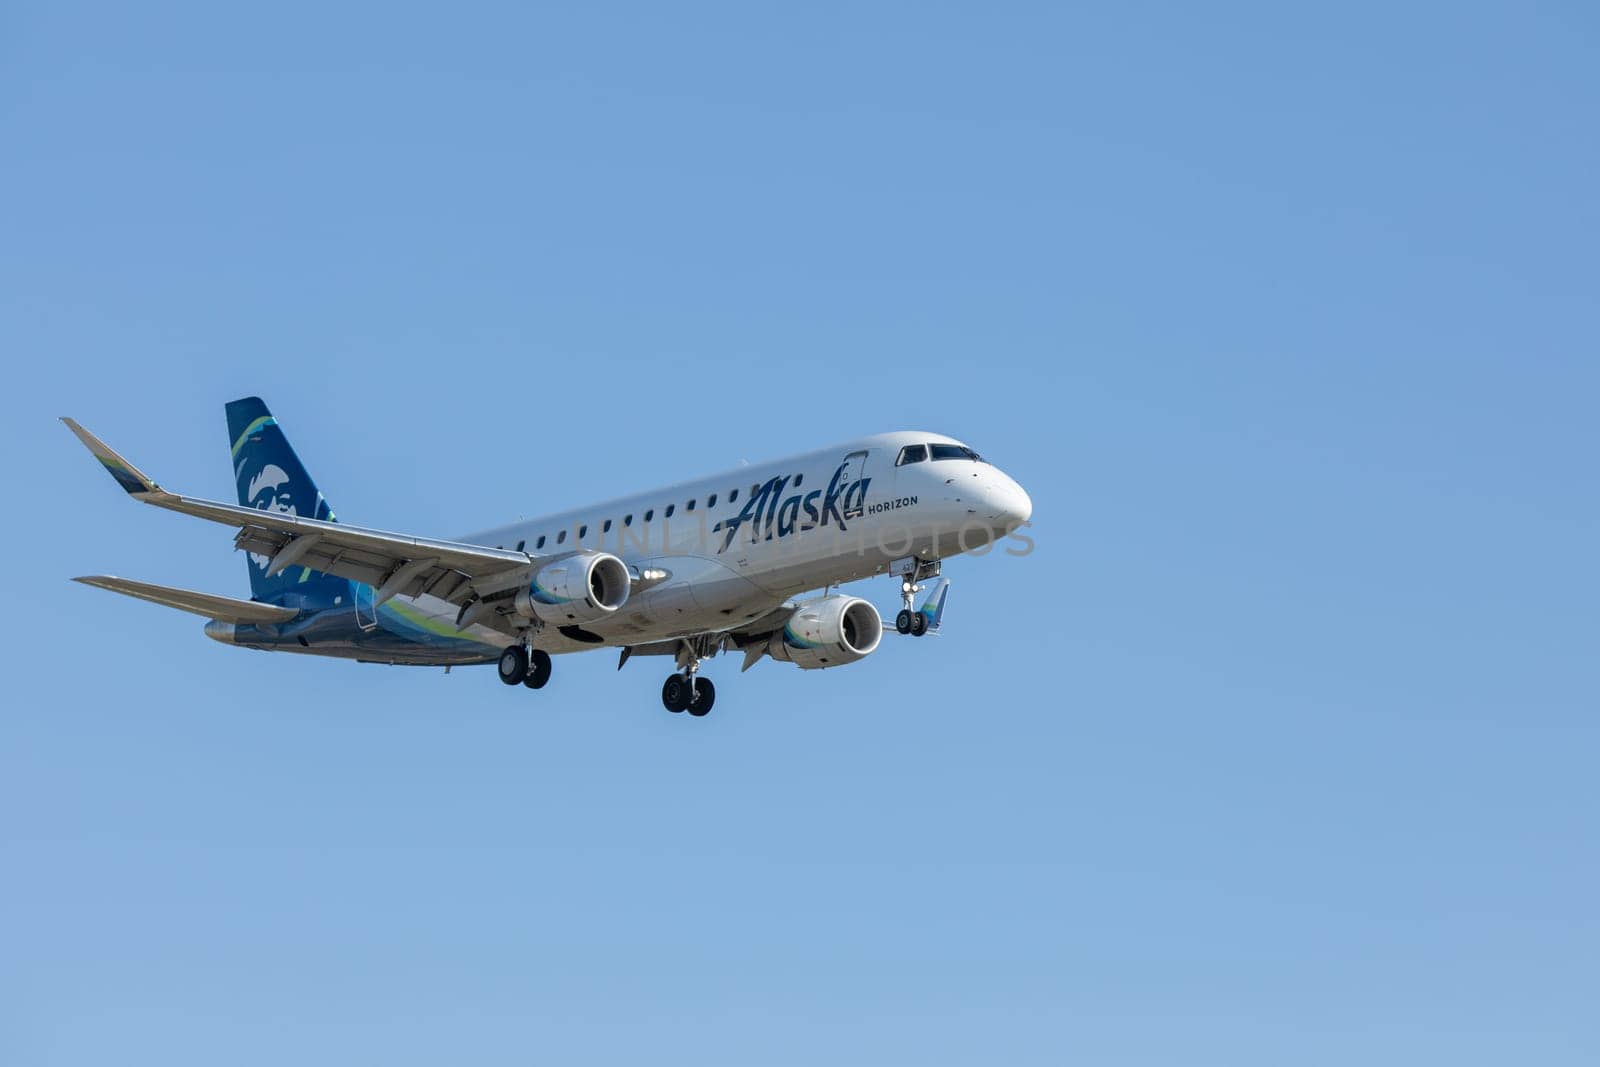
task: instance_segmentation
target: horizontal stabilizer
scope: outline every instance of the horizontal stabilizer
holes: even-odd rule
[[[168,587],[110,576],[87,576],[75,578],[77,582],[206,617],[234,623],[280,623],[294,618],[300,613],[295,609]]]

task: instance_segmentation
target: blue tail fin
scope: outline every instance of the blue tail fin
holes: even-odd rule
[[[258,397],[247,397],[225,405],[239,503],[243,506],[298,515],[326,521],[336,521],[331,509],[301,463],[272,414]],[[253,599],[281,603],[287,599],[325,600],[329,604],[348,589],[346,580],[294,565],[273,576],[265,575],[269,557],[252,554],[247,558]]]

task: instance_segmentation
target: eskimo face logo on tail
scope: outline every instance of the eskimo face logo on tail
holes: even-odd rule
[[[791,480],[789,476],[771,479],[749,498],[739,515],[718,523],[714,529],[726,532],[719,554],[731,546],[742,527],[748,526],[748,539],[752,542],[786,537],[797,531],[836,524],[841,531],[848,530],[847,521],[861,516],[870,477],[846,482],[847,461],[836,469],[827,488],[785,497],[784,492]]]
[[[249,506],[261,510],[295,515],[299,512],[292,499],[292,488],[289,475],[279,466],[269,463],[248,482],[247,491],[244,496]],[[252,553],[248,556],[254,565],[264,570],[269,562],[269,556]]]

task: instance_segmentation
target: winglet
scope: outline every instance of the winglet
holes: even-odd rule
[[[927,619],[926,633],[933,634],[939,632],[949,587],[949,580],[941,578],[929,593],[920,609],[921,614]]]
[[[71,418],[62,416],[62,420],[129,495],[140,496],[161,492],[159,485],[136,468],[102,441]]]

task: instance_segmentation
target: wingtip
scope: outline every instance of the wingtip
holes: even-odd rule
[[[159,484],[135,467],[103,441],[69,417],[61,417],[61,421],[68,427],[86,448],[129,495],[144,498],[162,492]]]

